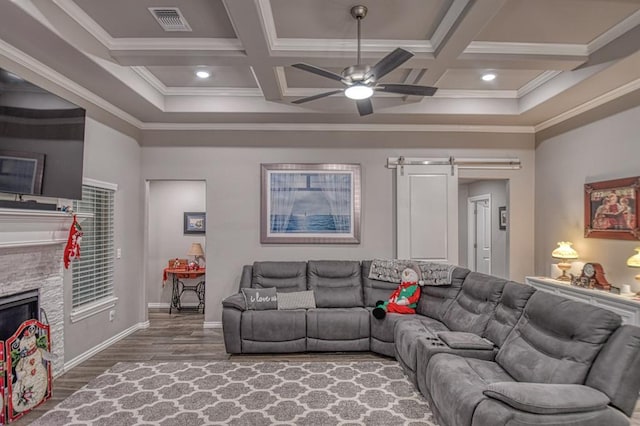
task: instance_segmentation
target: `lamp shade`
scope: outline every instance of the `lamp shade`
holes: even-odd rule
[[[187,255],[194,256],[204,256],[204,252],[202,247],[200,243],[192,243],[192,244],[187,254]]]
[[[635,247],[636,254],[635,254],[628,258],[626,264],[630,267],[640,268],[640,247],[636,248]]]
[[[578,258],[578,253],[571,247],[572,243],[570,242],[558,242],[558,246],[552,253],[552,258],[565,259],[574,259]]]

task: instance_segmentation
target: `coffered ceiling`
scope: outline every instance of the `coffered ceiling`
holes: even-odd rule
[[[384,77],[382,82],[425,85],[439,87],[433,98],[376,92],[373,99],[375,114],[359,117],[354,102],[341,93],[299,105],[290,103],[295,99],[341,88],[341,83],[290,67],[295,63],[306,63],[337,73],[356,62],[356,23],[348,11],[357,1],[331,0],[0,0],[0,65],[10,70],[36,72],[142,129],[165,128],[237,128],[256,123],[358,125],[378,124],[503,126],[514,131],[540,131],[591,110],[622,100],[640,101],[640,0],[359,0],[369,11],[362,23],[362,63],[372,65],[399,46],[414,53],[412,58]],[[177,6],[190,31],[164,31],[148,8],[173,8]],[[489,72],[497,75],[494,81],[482,81],[481,76]],[[200,80],[194,72],[207,71],[212,76]]]

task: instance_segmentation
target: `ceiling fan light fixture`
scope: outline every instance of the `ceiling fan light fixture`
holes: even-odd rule
[[[202,79],[206,79],[210,77],[210,73],[208,71],[202,70],[200,70],[195,73],[198,78]]]
[[[355,84],[345,89],[344,94],[349,98],[355,100],[360,100],[370,98],[373,94],[373,89],[368,86],[360,84]]]

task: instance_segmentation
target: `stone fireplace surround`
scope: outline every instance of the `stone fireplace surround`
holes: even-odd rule
[[[10,209],[0,209],[0,298],[30,290],[38,290],[40,307],[45,310],[51,329],[52,352],[56,357],[53,363],[53,375],[61,374],[64,369],[64,295],[63,280],[64,276],[62,259],[64,247],[72,221],[71,216],[62,212]]]

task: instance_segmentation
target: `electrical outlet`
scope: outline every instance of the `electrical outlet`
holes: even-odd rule
[[[119,259],[121,258],[122,254],[121,248],[117,248],[116,251],[116,258]]]
[[[109,321],[113,321],[115,317],[116,311],[117,310],[113,309],[109,311]]]

